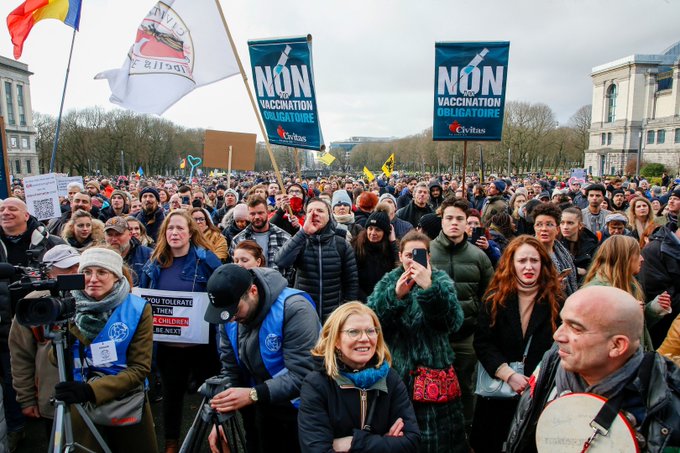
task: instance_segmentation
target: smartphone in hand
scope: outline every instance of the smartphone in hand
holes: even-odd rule
[[[427,250],[424,248],[416,248],[412,250],[413,260],[418,263],[422,265],[423,267],[427,267]]]
[[[485,235],[486,232],[484,227],[474,227],[472,231],[471,240],[471,241],[474,245],[481,237]]]

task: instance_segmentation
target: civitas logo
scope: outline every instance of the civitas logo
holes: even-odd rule
[[[277,135],[279,135],[282,139],[287,140],[294,141],[302,143],[306,143],[307,141],[307,137],[305,136],[301,136],[294,133],[290,133],[284,130],[282,126],[280,124],[277,128]]]
[[[466,127],[462,125],[455,119],[449,126],[449,130],[454,134],[478,135],[486,134],[486,129],[473,127]]]

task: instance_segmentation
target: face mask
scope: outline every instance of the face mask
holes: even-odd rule
[[[289,199],[289,201],[291,208],[294,212],[298,212],[302,209],[303,201],[301,198],[293,197]]]

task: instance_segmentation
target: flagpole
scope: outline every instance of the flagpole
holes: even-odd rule
[[[57,122],[53,147],[50,164],[50,173],[53,173],[56,159],[56,155],[61,123],[64,104],[68,81],[75,39],[77,30],[74,27],[73,34],[69,54],[68,62],[65,76],[63,89]]]
[[[277,163],[270,145],[266,131],[258,110],[253,94],[248,83],[248,79],[246,75],[239,55],[233,40],[222,9],[219,0],[215,0],[216,5],[223,23],[226,32],[233,52],[239,67],[240,72],[256,117],[265,142],[266,148],[273,166],[277,180],[284,194],[286,193],[282,178]]]

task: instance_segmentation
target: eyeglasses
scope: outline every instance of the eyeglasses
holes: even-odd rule
[[[206,219],[202,217],[200,218],[194,218],[194,220],[198,223],[206,223]]]
[[[558,226],[554,223],[535,223],[534,225],[535,229],[550,228],[555,228]]]
[[[361,337],[364,332],[368,338],[376,338],[380,332],[380,329],[376,328],[369,328],[367,329],[346,329],[342,331],[348,335],[352,339],[356,339]]]
[[[293,189],[294,190],[290,190],[289,189],[288,194],[296,194],[301,195],[303,192],[301,190],[297,190]]]

